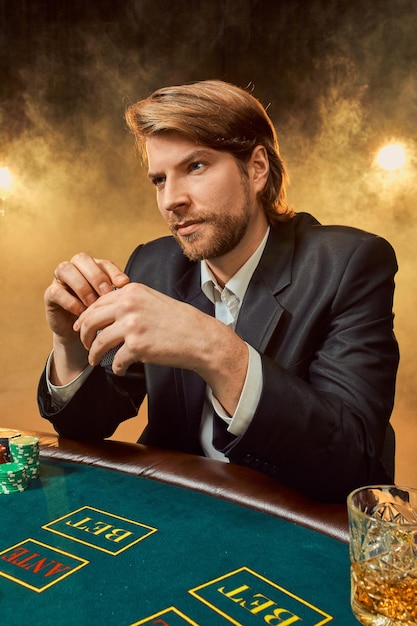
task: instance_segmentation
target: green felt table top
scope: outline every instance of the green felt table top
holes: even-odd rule
[[[42,461],[40,477],[24,492],[0,497],[0,615],[4,624],[80,625],[189,624],[212,626],[231,624],[248,626],[265,624],[287,626],[298,623],[304,626],[333,622],[343,626],[357,624],[349,608],[349,563],[348,546],[331,538],[272,516],[186,489],[115,471],[69,463]]]

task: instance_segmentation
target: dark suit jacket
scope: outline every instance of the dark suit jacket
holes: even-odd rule
[[[261,354],[263,370],[263,390],[257,410],[247,431],[231,443],[225,451],[231,463],[247,465],[274,476],[316,498],[343,500],[350,490],[361,485],[394,480],[381,463],[385,437],[393,404],[399,350],[393,334],[392,300],[397,266],[393,248],[383,239],[360,230],[339,226],[322,226],[309,214],[298,214],[295,218],[272,228],[263,256],[251,280],[239,315],[236,332]],[[42,374],[39,390],[39,404],[42,414],[51,421],[59,434],[74,438],[108,437],[120,422],[136,414],[146,392],[148,396],[148,424],[139,441],[150,445],[201,454],[198,435],[206,383],[194,372],[153,365],[131,367],[126,377],[118,377],[98,365],[78,393],[62,410],[54,412]],[[126,270],[132,281],[142,282],[174,298],[188,303],[212,315],[213,307],[201,291],[199,264],[187,260],[172,237],[165,237],[138,247],[130,258]]]

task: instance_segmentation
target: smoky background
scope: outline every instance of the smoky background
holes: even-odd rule
[[[417,308],[416,272],[417,268],[417,4],[412,0],[127,0],[116,3],[106,0],[0,0],[0,167],[8,165],[14,177],[13,187],[0,204],[0,424],[5,427],[51,431],[50,425],[38,416],[35,387],[52,343],[43,312],[43,293],[57,264],[82,250],[124,266],[131,251],[140,243],[168,233],[156,207],[154,195],[123,119],[126,106],[162,86],[210,78],[220,78],[251,89],[265,107],[277,128],[281,150],[290,172],[289,201],[296,210],[312,212],[322,223],[346,224],[372,231],[388,239],[396,250],[400,269],[396,278],[395,331],[400,345],[401,359],[393,421],[398,441],[397,476],[410,484],[417,484],[417,378],[415,313]],[[378,149],[391,140],[404,144],[408,162],[401,172],[384,172],[374,164]],[[137,440],[145,419],[143,410],[138,418],[121,425],[113,438]]]

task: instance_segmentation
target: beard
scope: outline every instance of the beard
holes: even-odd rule
[[[198,231],[189,235],[181,236],[177,233],[175,222],[168,225],[174,237],[189,260],[194,261],[198,261],[212,259],[220,257],[233,250],[240,242],[246,233],[250,219],[250,201],[248,192],[244,184],[244,200],[242,205],[239,210],[232,214],[228,213],[226,208],[213,214],[208,212],[204,214],[199,213],[198,219],[204,223],[203,232]],[[187,214],[187,219],[192,219],[193,216]],[[172,218],[178,219],[174,212]]]
[[[205,225],[211,225],[211,233],[208,235],[204,233],[197,232],[186,236],[179,236],[174,227],[170,229],[174,237],[189,260],[194,261],[200,261],[204,259],[212,259],[220,257],[231,251],[239,244],[246,232],[249,221],[249,215],[245,214],[245,218],[234,216],[211,216],[203,217]]]

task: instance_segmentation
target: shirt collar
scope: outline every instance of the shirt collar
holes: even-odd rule
[[[254,272],[259,262],[265,248],[270,230],[270,227],[268,227],[266,234],[256,250],[236,273],[230,278],[225,287],[236,295],[241,303],[244,297],[248,286]],[[201,273],[201,286],[202,290],[212,303],[214,301],[214,296],[213,291],[215,285],[222,291],[205,260],[200,261]]]

